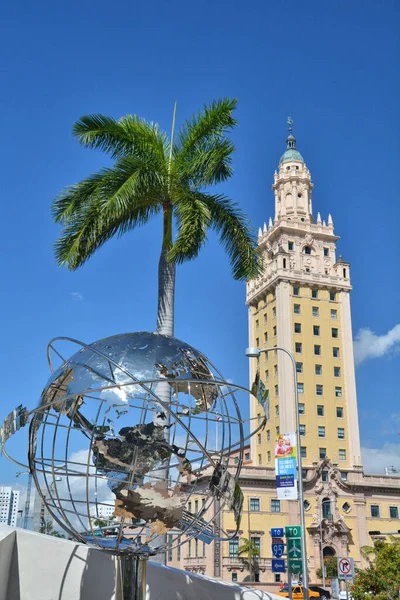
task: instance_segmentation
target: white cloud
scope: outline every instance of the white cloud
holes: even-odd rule
[[[84,297],[83,296],[80,292],[74,291],[76,292],[70,292],[70,295],[74,298],[80,301],[83,301]]]
[[[364,472],[367,474],[385,474],[385,467],[390,467],[392,466],[396,469],[400,470],[400,444],[390,443],[385,443],[382,448],[361,448],[362,457],[362,461],[364,468]]]
[[[354,343],[354,355],[356,365],[360,364],[366,360],[373,358],[381,357],[397,349],[400,344],[400,324],[398,324],[385,334],[381,336],[377,335],[368,328],[363,328],[358,331]]]

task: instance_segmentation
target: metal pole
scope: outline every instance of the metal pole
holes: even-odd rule
[[[250,522],[250,496],[248,496],[248,532],[249,552],[249,569],[250,583],[252,580],[252,558],[251,543]]]
[[[322,538],[323,532],[322,527],[323,507],[323,503],[321,500],[320,511],[320,561],[322,573],[323,584],[323,588],[326,589],[325,575],[325,571],[323,557],[323,536]]]
[[[346,577],[345,582],[346,596],[346,600],[349,600],[349,595],[348,584],[348,580]]]
[[[121,567],[122,583],[122,596],[123,600],[146,600],[146,584],[147,558],[129,553],[119,554],[119,558]]]
[[[288,590],[289,600],[292,600],[293,595],[292,590],[292,576],[291,572],[288,571]]]
[[[302,554],[303,586],[304,600],[308,600],[308,580],[307,561],[306,538],[305,524],[304,505],[304,498],[302,472],[301,442],[300,435],[300,428],[298,404],[299,404],[298,393],[296,362],[292,353],[283,347],[276,346],[276,347],[261,349],[256,349],[261,353],[275,350],[279,350],[285,353],[290,359],[292,363],[294,376],[293,377],[295,397],[296,438],[297,442],[297,458],[298,480],[299,504],[300,521],[302,532],[301,542]]]

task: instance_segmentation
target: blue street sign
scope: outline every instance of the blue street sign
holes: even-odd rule
[[[284,528],[271,528],[270,532],[272,538],[282,538],[284,535]]]
[[[273,543],[272,546],[272,553],[273,557],[278,559],[282,557],[284,553],[284,544],[277,543]]]
[[[282,559],[272,559],[272,572],[277,573],[284,573],[286,572],[285,567],[285,561]]]

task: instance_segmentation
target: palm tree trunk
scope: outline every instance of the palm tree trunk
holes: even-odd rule
[[[164,206],[163,221],[163,241],[158,270],[158,299],[157,322],[156,333],[172,337],[174,334],[174,305],[175,287],[176,265],[167,261],[167,254],[172,245],[172,206]],[[157,386],[156,391],[157,396],[166,404],[170,404],[171,400],[171,388],[168,382],[161,381]],[[170,431],[168,426],[171,420],[169,414],[166,419],[164,415],[155,415],[153,420],[156,425],[165,427],[164,432],[164,438],[169,444],[170,440]],[[159,480],[163,480],[166,488],[168,487],[169,467],[169,459],[165,463],[160,466],[154,474]],[[161,546],[166,543],[166,535],[158,535],[153,540],[154,547]],[[166,553],[163,552],[156,555],[153,560],[160,564],[166,564]]]
[[[176,266],[167,260],[167,254],[172,246],[172,206],[164,206],[163,219],[163,241],[158,270],[158,299],[157,322],[156,332],[163,335],[174,336],[174,306]]]

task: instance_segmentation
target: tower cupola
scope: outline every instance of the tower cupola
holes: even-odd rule
[[[296,140],[293,135],[292,130],[293,120],[289,117],[287,122],[289,126],[289,134],[287,140],[286,139],[287,148],[283,155],[281,156],[280,160],[280,164],[284,162],[291,161],[299,161],[304,163],[304,159],[300,153],[296,148]]]

